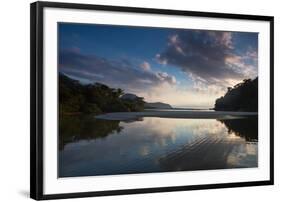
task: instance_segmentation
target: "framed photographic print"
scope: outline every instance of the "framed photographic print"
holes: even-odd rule
[[[273,26],[273,16],[263,16],[155,9],[49,2],[36,2],[31,4],[31,197],[38,200],[109,195],[159,192],[263,185],[273,185]]]

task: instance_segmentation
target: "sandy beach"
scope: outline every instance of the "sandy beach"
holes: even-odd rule
[[[229,119],[242,118],[246,116],[255,116],[259,114],[256,112],[239,112],[217,111],[182,111],[176,110],[178,111],[155,111],[133,112],[122,112],[108,113],[95,116],[96,119],[112,120],[127,121],[133,120],[137,120],[143,117],[150,117],[169,118],[184,118],[189,119],[187,118],[198,119]]]

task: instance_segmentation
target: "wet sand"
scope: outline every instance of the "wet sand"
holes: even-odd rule
[[[178,111],[155,111],[133,112],[122,112],[108,113],[95,116],[96,119],[112,120],[127,121],[133,120],[137,120],[143,117],[150,117],[169,118],[184,118],[189,119],[187,118],[198,119],[229,119],[242,118],[248,116],[256,116],[259,114],[256,112],[239,112],[217,111],[182,111],[176,110]]]

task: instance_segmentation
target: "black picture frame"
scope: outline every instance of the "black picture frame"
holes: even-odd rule
[[[222,188],[267,185],[274,185],[274,85],[274,17],[270,16],[247,15],[205,12],[200,12],[177,10],[143,8],[112,6],[95,5],[68,3],[46,2],[36,2],[31,4],[30,11],[31,11],[30,20],[30,47],[31,45],[30,59],[31,63],[30,80],[31,87],[30,91],[31,95],[30,100],[30,155],[30,197],[37,200],[70,198],[83,197],[101,196],[110,195],[133,194],[144,193],[163,192],[192,190]],[[45,195],[43,192],[43,111],[43,43],[44,40],[43,35],[43,9],[47,7],[52,8],[91,10],[127,12],[134,13],[158,14],[184,16],[188,16],[203,17],[246,20],[266,21],[270,23],[270,95],[270,179],[265,181],[257,181],[234,183],[228,183],[186,186],[162,187],[124,190],[104,191],[87,192],[77,193],[69,193]]]

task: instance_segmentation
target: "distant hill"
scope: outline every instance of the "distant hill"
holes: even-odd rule
[[[252,111],[257,112],[258,110],[258,78],[256,78],[252,80],[250,79],[246,79],[242,82],[234,86],[233,88],[229,87],[228,90],[225,95],[220,98],[217,99],[215,103],[214,109],[218,111]]]
[[[145,102],[144,104],[144,108],[151,109],[170,109],[172,108],[171,105],[165,103],[159,102],[152,102],[154,103]],[[130,93],[127,93],[123,95],[120,98],[123,100],[136,100],[141,98],[134,94]]]
[[[165,103],[159,102],[155,102],[153,103],[145,103],[144,106],[146,108],[155,109],[153,108],[158,109],[172,109],[171,105]]]

